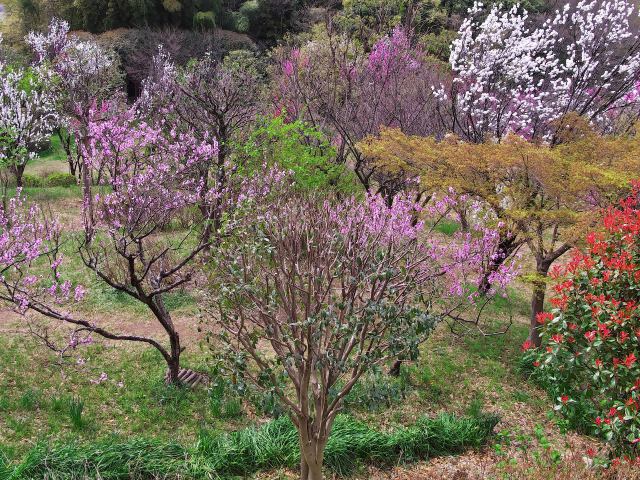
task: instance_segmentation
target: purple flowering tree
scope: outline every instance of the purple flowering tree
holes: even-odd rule
[[[60,345],[48,335],[50,326],[39,322],[35,319],[29,319],[28,324],[30,331],[43,340],[48,346],[63,355],[70,350],[82,344],[91,343],[93,333],[112,340],[140,342],[152,345],[162,352],[166,349],[156,340],[144,336],[121,334],[101,327],[71,312],[73,305],[83,300],[87,290],[81,285],[74,285],[68,280],[64,279],[63,264],[64,257],[60,251],[60,227],[51,219],[46,217],[37,205],[28,205],[20,192],[0,208],[0,301],[13,306],[16,312],[24,315],[30,310],[48,318],[72,327],[68,343]]]
[[[335,417],[341,409],[342,401],[367,370],[388,360],[416,358],[419,348],[440,319],[447,315],[454,316],[475,299],[468,287],[478,280],[478,269],[495,250],[495,236],[488,232],[480,239],[461,234],[454,242],[443,243],[424,231],[423,223],[414,219],[421,206],[401,194],[389,208],[381,196],[370,196],[364,202],[353,198],[341,200],[299,194],[282,188],[263,205],[245,218],[246,224],[237,231],[234,241],[226,242],[222,254],[216,258],[212,279],[218,307],[216,323],[230,363],[243,376],[260,388],[274,392],[298,429],[301,451],[301,480],[321,480],[324,451]],[[510,274],[504,270],[502,278],[507,282]]]
[[[217,156],[218,146],[215,139],[198,140],[192,135],[167,126],[165,130],[152,127],[130,110],[126,110],[105,121],[89,123],[86,157],[92,169],[104,172],[102,183],[110,188],[104,193],[92,194],[95,216],[85,215],[85,239],[79,248],[83,262],[111,287],[132,297],[146,306],[163,328],[169,340],[170,349],[161,350],[169,369],[169,381],[176,381],[179,371],[179,361],[182,350],[179,334],[163,301],[165,295],[188,284],[194,276],[194,260],[209,244],[203,224],[194,224],[184,233],[159,235],[188,209],[199,207],[205,208],[225,194],[215,186],[206,186],[201,182],[199,167]]]
[[[84,264],[109,286],[132,297],[146,306],[166,333],[168,346],[164,342],[147,336],[123,335],[101,327],[61,309],[58,298],[80,300],[83,293],[82,287],[77,287],[73,296],[69,282],[58,282],[61,257],[57,257],[59,238],[58,229],[49,221],[39,219],[37,207],[26,207],[20,196],[10,202],[8,211],[3,211],[3,222],[0,228],[5,243],[13,247],[4,249],[0,267],[5,274],[1,281],[6,291],[1,298],[12,303],[21,314],[30,309],[56,320],[78,326],[78,332],[95,333],[110,339],[143,342],[152,345],[163,355],[168,367],[168,381],[174,383],[178,380],[182,348],[179,333],[163,300],[167,294],[185,286],[195,277],[197,256],[209,245],[204,226],[209,217],[185,230],[167,233],[181,215],[192,208],[203,207],[203,200],[208,206],[235,205],[230,189],[222,190],[216,185],[204,186],[199,175],[200,164],[216,157],[218,148],[215,138],[199,140],[168,125],[161,129],[150,126],[131,109],[115,110],[105,106],[88,122],[85,160],[92,170],[105,172],[100,189],[86,193],[91,199],[91,214],[86,214],[90,204],[84,203],[84,234],[79,246],[79,252]],[[31,273],[38,263],[47,262],[54,273],[54,283],[36,277]],[[245,195],[250,186],[243,186]]]
[[[301,47],[279,52],[279,69],[274,76],[276,95],[275,101],[277,112],[284,111],[292,118],[301,118],[330,135],[338,151],[338,162],[350,164],[366,190],[381,193],[390,199],[399,191],[413,185],[411,181],[401,176],[390,176],[379,171],[362,153],[357,144],[367,136],[379,134],[380,127],[389,126],[400,128],[404,133],[427,136],[442,134],[436,111],[436,103],[432,86],[441,83],[446,75],[436,62],[426,59],[426,55],[419,48],[412,46],[408,33],[399,27],[375,43],[370,53],[363,52],[349,37],[329,28],[326,41],[309,43]]]

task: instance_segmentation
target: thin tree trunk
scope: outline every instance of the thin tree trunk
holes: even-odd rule
[[[168,362],[168,373],[166,383],[170,385],[178,385],[180,366],[180,352],[173,352],[173,346],[172,349],[171,358]]]
[[[68,164],[69,168],[69,173],[75,177],[77,172],[76,164],[76,160],[74,157],[71,146],[72,142],[72,138],[71,134],[65,134],[60,130],[58,130],[57,135],[60,140],[64,150],[67,157]]]
[[[180,367],[180,359],[181,349],[179,335],[175,330],[170,333],[171,355],[171,360],[169,364],[169,383],[177,383]]]
[[[170,345],[170,356],[167,358],[168,372],[166,380],[168,384],[178,384],[179,380],[180,364],[180,357],[183,350],[180,343],[180,337],[177,331],[169,313],[165,308],[163,300],[161,296],[155,296],[148,305],[163,327],[169,337]]]
[[[323,460],[323,452],[318,450],[321,448],[317,441],[312,440],[303,449],[301,453],[302,456],[306,465],[306,472],[307,476],[303,480],[323,480],[322,468]]]
[[[322,475],[324,451],[327,442],[327,438],[317,438],[312,434],[313,430],[312,422],[309,419],[306,424],[301,422],[299,426],[299,437],[301,453],[301,480],[323,480],[323,473]]]
[[[88,147],[89,139],[85,136],[82,141],[83,145],[81,171],[83,195],[83,200],[84,206],[83,210],[84,216],[85,238],[87,243],[91,243],[94,233],[94,200],[92,194],[92,172],[88,165],[87,160],[84,156],[89,151]]]
[[[309,468],[304,455],[302,452],[302,444],[301,446],[301,450],[300,471],[300,480],[308,480],[309,476]]]
[[[461,231],[466,233],[470,231],[470,226],[466,212],[463,206],[459,211],[455,211],[457,212],[461,227]]]
[[[18,188],[22,188],[23,186],[23,177],[26,165],[20,164],[19,165],[15,165],[12,170],[16,179],[16,184]]]
[[[544,311],[544,304],[546,292],[546,281],[551,263],[543,259],[537,259],[536,272],[539,278],[534,283],[531,304],[530,331],[529,339],[534,347],[539,347],[541,344],[540,329],[541,325],[537,321],[538,314]]]

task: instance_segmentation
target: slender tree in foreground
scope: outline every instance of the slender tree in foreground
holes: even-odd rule
[[[227,348],[227,358],[238,374],[261,388],[275,393],[298,429],[301,451],[301,480],[322,480],[323,456],[332,425],[345,397],[365,372],[373,366],[399,357],[409,359],[417,357],[419,345],[427,339],[441,315],[434,303],[450,298],[467,304],[474,299],[467,287],[477,280],[477,267],[495,250],[494,235],[479,240],[464,236],[459,244],[441,244],[431,237],[425,242],[419,237],[424,223],[414,221],[418,204],[401,197],[389,209],[381,196],[371,197],[363,202],[353,198],[341,201],[288,192],[283,188],[261,208],[254,207],[254,215],[248,215],[245,224],[224,245],[220,255],[215,258],[211,280],[218,310],[215,328],[221,330],[220,339]],[[503,279],[509,278],[509,272],[502,271]]]
[[[40,218],[37,206],[26,206],[20,194],[10,202],[8,210],[2,211],[3,219],[0,229],[5,248],[0,258],[2,299],[14,305],[21,314],[31,309],[45,316],[77,327],[74,337],[81,332],[94,333],[113,340],[127,340],[148,343],[161,353],[168,366],[168,381],[174,383],[178,380],[182,347],[179,334],[164,301],[166,295],[187,285],[194,277],[197,257],[209,244],[203,234],[205,230],[202,224],[191,225],[187,230],[168,231],[187,210],[201,206],[203,197],[211,205],[214,198],[220,203],[227,199],[227,192],[210,187],[203,193],[198,170],[200,162],[209,162],[217,153],[216,140],[200,141],[191,136],[152,128],[136,117],[132,110],[124,110],[103,121],[88,124],[90,139],[86,160],[93,169],[106,171],[104,186],[92,195],[94,210],[91,216],[85,215],[85,230],[78,246],[82,260],[104,283],[144,304],[162,327],[168,339],[169,347],[149,336],[120,334],[116,329],[106,329],[61,308],[59,299],[69,299],[71,284],[61,276],[60,232],[53,222]],[[54,273],[53,278],[40,277],[36,273],[44,269]],[[75,300],[81,300],[82,286],[77,286]]]

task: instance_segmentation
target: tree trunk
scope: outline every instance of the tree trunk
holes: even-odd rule
[[[88,148],[89,140],[86,136],[82,139],[83,145],[81,164],[82,190],[83,196],[83,210],[85,233],[85,240],[88,244],[92,241],[94,233],[94,200],[92,194],[92,172],[85,157],[85,156],[89,150]]]
[[[390,376],[397,377],[400,375],[400,371],[402,364],[402,360],[398,359],[396,359],[390,369],[388,373]]]
[[[180,363],[180,358],[182,351],[179,334],[175,327],[170,315],[165,307],[161,294],[152,298],[147,297],[145,302],[150,309],[169,337],[170,345],[170,353],[166,353],[164,357],[167,363],[168,370],[165,383],[177,385],[179,381]],[[159,288],[159,285],[154,285],[155,288]]]
[[[77,165],[72,150],[72,138],[71,134],[64,133],[59,129],[57,133],[67,157],[68,164],[69,168],[69,173],[75,177],[77,172]]]
[[[322,468],[323,464],[323,451],[318,451],[319,447],[318,443],[316,441],[312,441],[302,449],[301,456],[302,457],[301,464],[301,480],[323,480]],[[324,450],[323,446],[321,450]]]
[[[315,438],[309,433],[313,431],[312,425],[301,422],[299,426],[299,437],[301,453],[301,465],[300,480],[323,480],[322,468],[323,464],[324,450],[326,446],[327,438]]]
[[[202,240],[206,245],[203,251],[205,258],[209,256],[211,251],[211,244],[218,245],[220,241],[219,232],[221,225],[221,201],[216,197],[212,206],[207,207],[204,196],[200,207],[202,215],[207,219],[202,237]],[[227,154],[227,138],[226,127],[219,127],[219,148],[215,174],[216,176],[216,188],[220,191],[226,186],[226,172],[225,165]],[[207,192],[209,185],[209,165],[199,173],[204,186],[203,192]]]
[[[458,216],[461,227],[461,231],[467,233],[470,231],[470,225],[468,219],[467,214],[464,208],[465,207],[462,208],[456,211],[456,212]]]
[[[308,480],[309,476],[309,468],[304,456],[304,454],[302,454],[302,447],[301,449],[300,471],[300,480]]]
[[[168,370],[167,383],[176,385],[179,381],[180,363],[180,358],[182,351],[179,334],[177,331],[169,314],[165,308],[161,297],[155,297],[155,304],[157,311],[156,315],[162,316],[161,323],[165,329],[169,337],[170,343],[170,357],[168,361]]]
[[[481,295],[486,295],[490,290],[492,285],[490,279],[491,275],[498,271],[498,270],[514,253],[518,248],[521,243],[516,241],[516,235],[501,235],[497,250],[497,255],[493,258],[491,260],[485,272],[484,272],[478,288]]]
[[[321,461],[316,461],[308,465],[309,472],[308,476],[308,480],[323,480],[322,468],[322,464]]]
[[[175,354],[172,350],[171,357],[167,362],[168,366],[168,372],[166,380],[166,383],[170,385],[177,385],[179,380],[180,362],[180,351]]]
[[[17,164],[19,165],[16,165],[12,168],[14,175],[16,179],[16,185],[19,189],[23,187],[23,177],[26,165],[21,164]]]
[[[538,347],[541,345],[540,326],[537,321],[537,315],[543,311],[546,291],[546,280],[551,263],[542,259],[538,259],[536,262],[536,272],[539,278],[534,281],[531,305],[530,332],[529,339],[534,347]]]

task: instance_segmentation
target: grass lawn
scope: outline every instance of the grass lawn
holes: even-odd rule
[[[227,379],[216,379],[211,387],[191,391],[165,386],[162,380],[165,368],[161,357],[155,350],[129,344],[121,345],[100,341],[77,352],[62,365],[58,357],[27,335],[16,333],[21,327],[20,318],[0,324],[0,443],[5,459],[18,463],[39,441],[90,444],[97,439],[149,439],[181,445],[200,445],[202,438],[269,422],[278,412],[265,396],[252,392],[238,395],[229,386],[217,387],[218,382],[226,384]],[[385,432],[412,425],[425,415],[432,418],[443,412],[465,416],[485,411],[497,414],[501,419],[488,446],[460,455],[490,466],[495,479],[515,468],[529,469],[534,453],[545,468],[555,469],[554,458],[592,441],[571,433],[565,435],[547,416],[551,403],[544,393],[528,383],[518,371],[519,346],[527,335],[526,323],[517,321],[506,334],[492,337],[473,336],[453,337],[444,323],[425,345],[419,361],[405,366],[399,378],[391,378],[384,372],[371,374],[358,385],[346,401],[346,413],[370,427]],[[181,329],[192,330],[184,357],[184,366],[208,373],[215,379],[215,369],[207,349],[196,332],[198,322],[191,300],[177,299],[173,307],[182,314]],[[104,316],[108,310],[121,313],[127,329],[146,329],[148,324],[147,313],[101,291],[107,309],[98,308],[89,302],[91,315]],[[399,471],[410,472],[429,467],[429,462],[410,462],[405,466],[401,460],[398,467],[379,469],[362,464],[348,474],[358,478],[385,477]],[[509,309],[525,311],[526,299],[513,290]],[[495,311],[495,328],[500,327],[504,319],[504,311]],[[291,471],[284,467],[278,475],[288,479]],[[469,470],[481,468],[474,464]]]
[[[51,137],[51,142],[49,147],[47,150],[40,152],[38,158],[28,163],[25,173],[31,175],[44,177],[52,173],[67,173],[68,171],[67,157],[60,140],[56,134]]]

